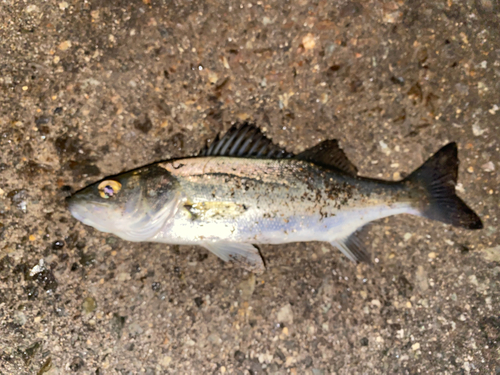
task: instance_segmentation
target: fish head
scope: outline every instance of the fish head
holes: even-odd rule
[[[77,192],[67,199],[69,209],[73,217],[85,224],[91,226],[100,231],[113,234],[130,241],[145,241],[152,238],[175,213],[178,206],[179,198],[176,187],[176,181],[168,171],[156,165],[152,165],[101,180]]]

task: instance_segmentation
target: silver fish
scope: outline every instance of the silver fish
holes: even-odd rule
[[[232,128],[221,140],[217,139],[198,156],[156,163],[100,181],[81,190],[68,199],[70,211],[76,219],[101,231],[112,233],[125,240],[203,246],[225,261],[231,260],[250,270],[261,273],[265,265],[255,244],[278,244],[306,241],[328,241],[352,260],[370,262],[370,257],[360,237],[362,230],[373,220],[397,214],[411,214],[469,229],[482,229],[482,221],[455,193],[458,170],[457,146],[453,142],[442,148],[407,178],[396,182],[371,179],[358,176],[356,167],[350,162],[334,140],[325,141],[298,155],[289,154],[275,145],[256,128],[250,125]]]

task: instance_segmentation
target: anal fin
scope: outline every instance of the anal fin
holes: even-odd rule
[[[232,261],[238,264],[247,270],[256,273],[261,273],[266,269],[262,258],[258,250],[254,245],[245,243],[240,243],[220,241],[221,242],[206,242],[201,245],[225,261]]]
[[[371,257],[364,244],[362,239],[365,234],[367,230],[367,224],[350,235],[344,238],[336,240],[331,242],[332,245],[336,247],[346,256],[352,261],[356,262],[360,262],[364,263],[371,264]]]

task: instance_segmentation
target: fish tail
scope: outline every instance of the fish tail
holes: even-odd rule
[[[440,221],[458,227],[470,229],[483,229],[483,224],[477,214],[470,208],[456,195],[455,188],[457,182],[459,161],[457,146],[454,142],[448,144],[440,149],[421,166],[405,179],[405,181],[424,189],[427,199],[423,200],[421,211],[422,216],[434,220]]]

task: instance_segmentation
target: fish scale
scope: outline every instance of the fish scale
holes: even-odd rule
[[[251,242],[259,244],[274,244],[303,241],[334,241],[350,233],[368,221],[398,213],[415,213],[414,202],[407,193],[408,199],[404,201],[402,196],[406,191],[400,185],[388,184],[384,186],[377,185],[377,193],[371,192],[367,194],[363,179],[330,173],[316,167],[310,163],[291,159],[271,160],[230,158],[212,158],[208,161],[190,159],[177,162],[184,166],[176,169],[167,163],[162,164],[179,182],[181,190],[188,204],[203,202],[212,204],[224,202],[228,205],[221,205],[218,217],[212,215],[193,218],[181,210],[171,223],[161,230],[154,240],[160,242],[194,244],[204,240],[215,241],[219,239],[235,242]],[[264,177],[251,178],[242,176],[240,172],[245,169],[258,170]],[[235,216],[233,210],[227,209],[230,204],[247,208]],[[232,229],[228,231],[217,232],[218,227]],[[400,201],[394,203],[396,194]],[[203,166],[198,171],[195,166]],[[212,169],[219,172],[212,173]]]

